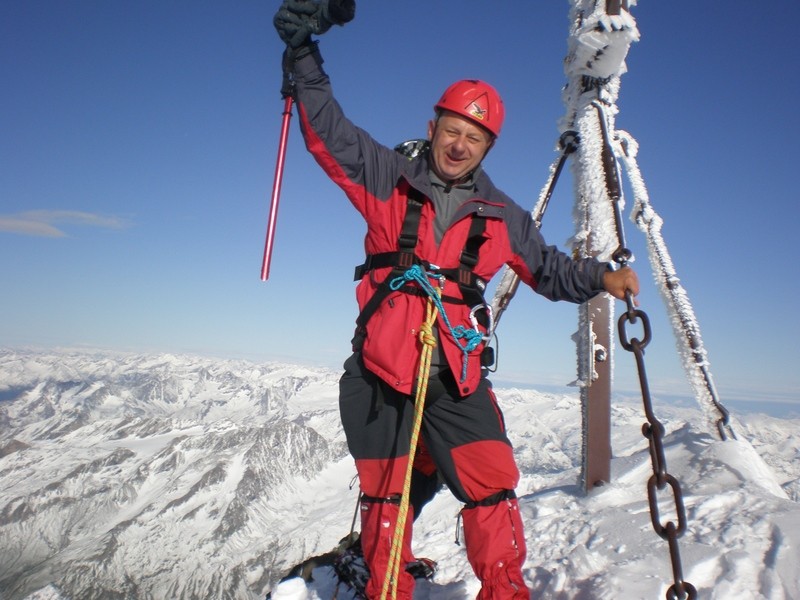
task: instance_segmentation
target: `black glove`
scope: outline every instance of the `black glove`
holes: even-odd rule
[[[273,23],[279,36],[290,48],[294,49],[306,44],[312,31],[311,22],[311,17],[320,10],[319,5],[311,0],[285,0],[273,18]]]
[[[284,0],[283,4],[274,17],[274,25],[280,37],[290,48],[295,49],[306,44],[310,34],[320,35],[329,30],[333,24],[342,25],[353,19],[355,12],[355,0],[323,0],[319,2],[314,2],[310,0]]]

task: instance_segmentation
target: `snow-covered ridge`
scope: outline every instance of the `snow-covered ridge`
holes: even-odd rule
[[[299,517],[283,515],[282,499],[292,494],[297,483],[308,480],[347,454],[338,425],[337,374],[282,364],[261,365],[169,355],[123,355],[115,357],[71,352],[42,354],[0,351],[0,542],[0,598],[21,598],[53,581],[70,598],[108,597],[112,590],[133,597],[247,597],[268,586],[274,573],[300,554],[280,526]]]
[[[20,600],[40,591],[38,598],[262,598],[271,589],[275,598],[297,595],[330,599],[333,585],[328,573],[320,569],[313,586],[275,585],[282,574],[306,557],[328,551],[349,531],[357,493],[349,486],[354,472],[339,426],[336,372],[282,364],[259,364],[170,355],[116,355],[92,353],[0,350],[0,599]],[[537,598],[663,598],[671,576],[666,545],[651,529],[645,485],[651,471],[639,405],[620,402],[613,407],[613,482],[585,497],[578,488],[581,421],[578,397],[501,388],[498,393],[523,476],[519,488],[529,550],[525,573]],[[703,598],[800,598],[800,422],[753,415],[741,417],[740,442],[718,442],[703,426],[698,410],[662,406],[656,397],[656,410],[667,429],[666,448],[669,471],[680,480],[686,498],[688,530],[681,543],[685,579],[695,585]],[[416,525],[414,551],[440,561],[435,582],[420,585],[419,597],[442,600],[474,597],[477,587],[461,547],[453,543],[458,505],[445,490],[426,508]]]

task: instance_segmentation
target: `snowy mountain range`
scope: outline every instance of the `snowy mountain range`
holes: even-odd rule
[[[339,422],[336,372],[277,363],[265,364],[174,355],[138,355],[65,351],[38,352],[0,349],[0,599],[138,599],[263,598],[271,590],[275,599],[332,597],[334,583],[327,569],[319,569],[312,584],[294,580],[277,585],[282,575],[305,558],[331,550],[350,529],[358,492]],[[672,580],[667,544],[652,531],[645,484],[652,472],[646,440],[641,436],[641,406],[619,400],[614,407],[612,482],[587,495],[578,488],[581,442],[579,398],[517,389],[498,389],[523,478],[518,489],[529,548],[526,574],[537,599],[663,598]],[[703,428],[700,410],[658,405],[655,409],[666,428],[666,455],[670,472],[680,481],[686,501],[688,528],[680,543],[685,579],[697,587],[700,598],[800,599],[800,421],[752,415],[736,419],[737,441],[719,442]],[[461,546],[454,544],[458,503],[444,490],[424,510],[415,530],[414,551],[439,561],[435,581],[419,584],[417,597],[444,600],[474,597],[478,589]]]

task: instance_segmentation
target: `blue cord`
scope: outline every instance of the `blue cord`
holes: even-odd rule
[[[429,278],[439,279],[441,289],[444,285],[444,276],[426,272],[418,265],[413,265],[401,275],[390,281],[389,286],[393,291],[397,291],[407,282],[415,280],[433,301],[442,317],[452,337],[461,349],[464,356],[462,372],[461,383],[465,382],[467,375],[468,353],[476,348],[483,339],[483,335],[474,329],[461,325],[453,327],[450,322],[439,294],[429,280]],[[461,339],[467,342],[462,346]]]

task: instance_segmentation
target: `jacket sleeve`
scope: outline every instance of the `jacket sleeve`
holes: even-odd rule
[[[553,301],[563,300],[578,303],[585,302],[604,290],[603,275],[609,267],[608,263],[601,262],[593,258],[575,260],[554,246],[547,244],[534,222],[531,214],[509,199],[507,206],[507,223],[511,245],[515,258],[510,264],[512,269],[539,294]]]
[[[317,51],[299,60],[294,66],[295,94],[301,128],[307,148],[334,183],[340,186],[359,211],[364,214],[370,199],[385,200],[390,196],[400,175],[402,158],[391,149],[376,142],[370,135],[346,118],[340,106],[333,96],[330,80],[322,68],[322,59]]]

